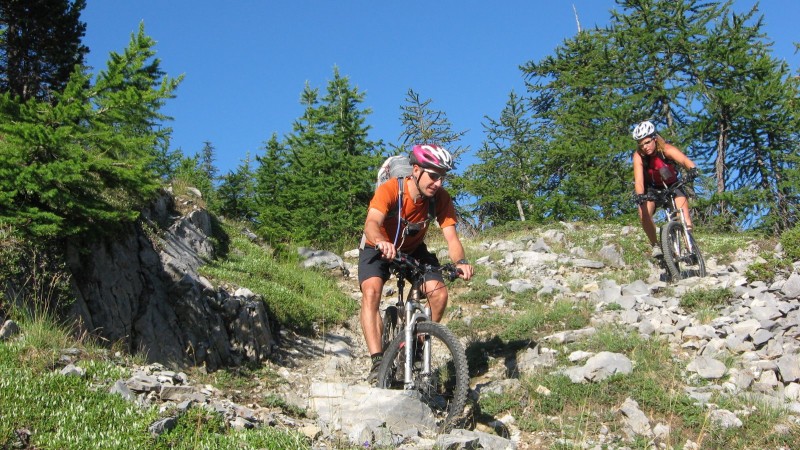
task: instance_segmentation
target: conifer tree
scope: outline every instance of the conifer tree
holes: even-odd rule
[[[154,59],[153,42],[141,27],[123,54],[111,53],[107,68],[98,75],[95,84],[90,87],[90,77],[81,71],[75,71],[62,93],[57,93],[53,104],[32,98],[25,102],[10,92],[0,95],[0,188],[0,222],[14,227],[17,232],[36,237],[63,237],[87,231],[108,231],[115,223],[136,219],[139,210],[159,186],[152,164],[159,143],[167,139],[169,130],[158,126],[166,117],[158,111],[180,81],[164,76]]]
[[[251,167],[251,162],[249,152],[246,157],[237,168],[221,178],[221,182],[217,191],[216,195],[219,213],[226,218],[242,221],[251,221],[255,215],[254,201],[255,191],[255,184],[254,173]]]
[[[85,6],[85,0],[3,0],[0,4],[0,92],[8,92],[24,101],[32,98],[49,101],[54,100],[53,93],[63,91],[70,79],[71,73],[78,67],[83,66],[83,60],[89,49],[82,44],[81,40],[85,33],[86,24],[80,21],[80,15]]]
[[[255,219],[258,233],[270,242],[275,243],[287,241],[291,239],[292,228],[290,211],[292,207],[286,187],[291,165],[290,152],[274,133],[265,144],[263,156],[255,156],[258,164],[254,174],[254,201]]]
[[[460,145],[460,141],[467,131],[455,131],[445,111],[431,109],[432,99],[422,100],[417,92],[410,88],[406,95],[405,104],[401,106],[401,115],[400,119],[404,129],[400,137],[400,145],[392,145],[394,155],[401,154],[407,155],[413,145],[423,143],[434,143],[442,146],[450,152],[453,158],[455,171],[447,177],[447,189],[453,198],[456,205],[460,231],[464,234],[474,233],[475,227],[471,214],[460,205],[466,200],[462,192],[464,184],[457,172],[464,155],[470,151],[468,146],[464,147]]]
[[[460,181],[464,184],[462,189],[474,197],[476,205],[470,214],[477,218],[477,227],[482,228],[488,224],[500,224],[515,220],[542,220],[547,214],[546,206],[538,204],[547,198],[539,195],[547,178],[538,176],[543,172],[542,160],[544,144],[529,117],[527,108],[522,98],[512,92],[498,120],[487,117],[484,126],[486,138],[477,154],[479,162],[469,167]]]
[[[469,150],[459,145],[461,139],[468,131],[455,131],[445,112],[440,110],[435,110],[430,107],[432,99],[421,100],[419,94],[410,88],[406,95],[406,103],[401,106],[401,122],[404,128],[403,132],[400,137],[400,146],[395,146],[396,154],[407,154],[411,145],[423,143],[434,143],[445,147],[451,154],[457,163],[460,154]]]
[[[359,109],[365,95],[351,87],[348,78],[340,75],[338,69],[334,68],[333,79],[329,81],[324,96],[319,97],[319,90],[306,85],[300,100],[305,107],[304,115],[295,121],[292,133],[287,136],[284,144],[286,151],[282,165],[275,177],[281,184],[282,193],[277,197],[280,204],[260,211],[258,221],[275,235],[279,235],[272,222],[283,223],[290,236],[298,242],[344,247],[355,245],[362,231],[367,208],[373,189],[374,170],[379,162],[377,143],[368,139],[369,126],[365,125],[365,117],[370,113],[370,109]],[[275,189],[274,185],[258,187],[259,204],[263,205],[266,200],[263,194]],[[259,181],[267,181],[260,170]]]
[[[168,181],[173,179],[180,164],[183,155],[181,149],[170,149],[170,139],[169,138],[158,141],[155,151],[155,155],[151,168],[162,181]]]
[[[704,56],[700,64],[690,65],[687,70],[695,81],[698,102],[703,105],[692,124],[694,139],[716,181],[713,196],[704,212],[719,228],[734,229],[743,217],[759,216],[763,218],[762,226],[776,233],[791,227],[797,218],[795,208],[798,191],[785,182],[791,172],[792,156],[797,153],[798,114],[791,104],[798,98],[798,80],[790,74],[786,63],[771,57],[769,51],[770,43],[762,32],[762,19],[755,20],[756,8],[742,14],[732,13],[717,21],[700,51]]]
[[[581,220],[614,217],[629,207],[620,194],[629,190],[630,158],[631,142],[620,134],[620,130],[626,129],[630,118],[631,105],[624,97],[624,87],[618,77],[620,70],[611,60],[617,51],[604,34],[597,31],[583,31],[563,43],[553,56],[548,56],[538,63],[530,62],[523,67],[523,72],[528,80],[528,89],[532,97],[532,117],[547,144],[543,148],[541,171],[535,175],[541,180],[539,194],[546,197],[546,202],[538,207],[546,208],[548,219],[563,220]]]
[[[215,153],[215,149],[212,143],[208,141],[204,141],[199,160],[200,165],[200,169],[208,179],[212,186],[217,179],[218,169],[215,165],[216,156]]]
[[[797,80],[769,55],[769,47],[754,11],[739,15],[731,13],[731,2],[706,2],[698,0],[618,0],[623,9],[612,13],[611,24],[607,28],[583,31],[565,41],[552,56],[522,66],[531,94],[533,120],[541,127],[547,143],[543,173],[552,181],[545,189],[553,218],[613,217],[631,210],[630,156],[635,145],[630,138],[631,125],[646,119],[655,122],[661,135],[681,149],[714,178],[713,198],[700,200],[710,214],[700,214],[696,223],[701,224],[711,216],[724,217],[728,228],[755,221],[779,231],[795,222],[797,190],[787,179],[796,181],[797,123]]]

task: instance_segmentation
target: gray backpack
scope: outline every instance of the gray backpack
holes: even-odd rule
[[[412,174],[412,168],[408,156],[402,155],[396,155],[387,158],[378,170],[377,179],[375,187],[376,188],[387,181],[392,178],[404,178]]]

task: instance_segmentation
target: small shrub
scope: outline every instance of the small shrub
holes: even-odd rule
[[[697,311],[706,308],[713,308],[727,303],[734,295],[733,291],[728,288],[715,288],[715,289],[691,291],[682,297],[680,302],[681,306],[690,311]]]
[[[510,393],[503,394],[489,393],[488,394],[481,396],[480,406],[481,404],[481,412],[493,416],[498,416],[502,413],[519,407],[520,405],[519,397],[517,393],[512,394]]]
[[[785,232],[781,235],[780,240],[785,256],[791,261],[796,261],[800,260],[800,226],[795,226],[794,228]]]
[[[788,259],[778,258],[771,254],[767,253],[761,255],[764,262],[760,261],[750,264],[745,272],[745,276],[749,283],[758,280],[768,282],[773,281],[778,273],[791,271],[791,264]]]
[[[458,301],[462,303],[483,304],[488,304],[501,291],[497,288],[486,284],[486,277],[482,276],[476,276],[472,282],[471,287],[468,291],[458,294]]]
[[[264,397],[264,402],[265,406],[282,409],[281,410],[285,413],[291,416],[300,418],[307,417],[306,411],[298,406],[287,403],[284,399],[277,395],[273,394],[269,394]]]
[[[776,274],[775,267],[767,261],[763,262],[756,262],[749,265],[745,272],[745,276],[748,282],[752,282],[756,280],[768,281],[772,281]]]

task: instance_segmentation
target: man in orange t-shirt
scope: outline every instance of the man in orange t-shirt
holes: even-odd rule
[[[358,272],[362,296],[361,313],[360,318],[363,332],[372,361],[372,368],[368,380],[374,384],[383,353],[381,346],[382,321],[379,312],[379,306],[384,284],[390,276],[389,263],[399,251],[408,254],[423,263],[439,265],[438,257],[427,250],[424,239],[429,227],[427,222],[431,198],[435,198],[435,220],[439,223],[448,246],[449,255],[461,271],[461,278],[468,280],[473,276],[473,268],[466,259],[464,249],[456,231],[456,214],[451,195],[441,187],[447,172],[452,169],[452,157],[448,151],[438,145],[414,145],[409,158],[412,168],[412,174],[400,181],[404,183],[402,209],[397,215],[400,204],[398,197],[400,190],[396,179],[391,179],[378,187],[370,203],[364,229],[367,245],[360,251]],[[448,292],[440,273],[427,274],[424,288],[431,310],[432,321],[440,322],[448,301]]]

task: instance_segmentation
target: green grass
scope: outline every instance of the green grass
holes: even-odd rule
[[[697,312],[704,309],[716,309],[717,307],[726,305],[734,296],[734,292],[728,288],[716,288],[714,289],[705,289],[692,291],[684,295],[680,300],[680,305],[689,312]]]
[[[227,427],[219,414],[194,407],[179,417],[177,427],[155,439],[147,429],[153,422],[167,414],[159,412],[158,405],[143,408],[107,391],[115,381],[130,377],[129,370],[108,359],[108,351],[72,337],[67,329],[54,323],[48,316],[20,316],[19,324],[23,332],[12,340],[0,343],[0,448],[35,448],[80,449],[97,448],[120,449],[227,449],[231,448],[246,449],[272,448],[305,449],[309,446],[306,438],[295,432],[266,427],[238,432]],[[86,371],[82,377],[60,375],[58,358],[65,347],[78,349],[77,365]],[[244,387],[240,382],[243,377],[231,376],[229,372],[221,371],[216,373],[221,383]],[[16,430],[28,430],[30,436],[21,440]],[[286,409],[298,415],[304,414],[286,405]],[[130,357],[140,363],[140,357]]]
[[[173,430],[160,436],[151,448],[158,449],[232,449],[306,449],[310,447],[306,438],[297,432],[288,432],[268,426],[239,431],[228,429],[219,414],[197,407],[193,407],[180,417],[176,426]]]
[[[158,416],[155,409],[146,410],[124,400],[120,396],[108,394],[107,389],[99,390],[92,386],[96,383],[111,383],[127,375],[125,370],[103,359],[104,352],[71,338],[66,328],[55,325],[48,316],[20,316],[19,323],[24,332],[15,340],[0,343],[0,416],[0,448],[13,448],[16,442],[16,430],[25,429],[32,431],[31,444],[37,448],[144,448],[151,443],[146,427]],[[79,365],[87,371],[84,377],[64,376],[57,372],[56,363],[62,348],[79,348],[84,359]]]
[[[459,320],[452,321],[447,325],[457,334],[463,336],[471,335],[471,330],[480,330],[485,335],[495,336],[505,341],[530,340],[536,337],[543,336],[556,331],[578,329],[588,326],[590,315],[590,305],[585,302],[577,302],[562,300],[554,301],[527,300],[515,302],[516,306],[511,314],[506,310],[489,310],[479,316],[472,317],[469,326]]]
[[[707,233],[700,229],[695,229],[693,234],[699,245],[703,254],[706,259],[713,257],[721,264],[728,264],[734,261],[738,251],[746,249],[753,245],[758,251],[774,249],[777,240],[765,238],[758,234],[750,232],[734,233]]]
[[[169,412],[159,412],[158,406],[144,408],[108,392],[113,383],[131,376],[127,369],[107,357],[115,351],[99,347],[89,340],[75,338],[68,327],[57,324],[50,311],[38,306],[48,303],[34,299],[30,310],[13,309],[10,313],[23,331],[10,341],[0,342],[0,448],[34,448],[85,449],[90,448],[141,449],[254,449],[263,448],[304,449],[309,447],[308,439],[296,432],[268,426],[242,431],[230,429],[219,414],[200,408],[193,408],[178,417],[176,428],[156,438],[147,430],[151,424]],[[246,239],[234,238],[229,243],[227,260],[210,263],[204,273],[212,279],[249,288],[264,298],[271,312],[284,326],[301,330],[340,323],[352,316],[357,308],[356,302],[343,294],[332,277],[318,271],[298,269],[299,260],[279,261]],[[282,379],[267,368],[240,367],[199,376],[201,372],[189,370],[193,377],[241,394],[242,404],[251,399],[249,393],[254,385],[273,387]],[[75,364],[85,370],[84,376],[63,376],[57,371],[64,365],[59,359],[66,347],[78,349]],[[262,393],[260,399],[299,418],[307,413]],[[127,359],[140,365],[144,362],[140,355],[126,355]]]
[[[352,316],[359,307],[357,302],[343,293],[333,278],[315,270],[301,270],[299,259],[278,260],[266,252],[264,248],[255,244],[227,226],[227,232],[231,236],[228,257],[224,260],[212,261],[201,267],[200,273],[219,284],[223,282],[246,287],[263,298],[268,307],[270,313],[282,326],[303,332],[310,332],[318,325],[322,326],[340,324]]]
[[[155,408],[143,410],[134,404],[126,401],[120,396],[92,390],[86,380],[78,377],[64,376],[54,372],[39,374],[23,369],[3,369],[0,378],[0,408],[4,413],[0,425],[0,441],[4,447],[13,445],[14,431],[24,427],[33,433],[31,441],[38,448],[58,448],[71,449],[94,448],[144,448],[152,443],[146,428],[158,416]]]

